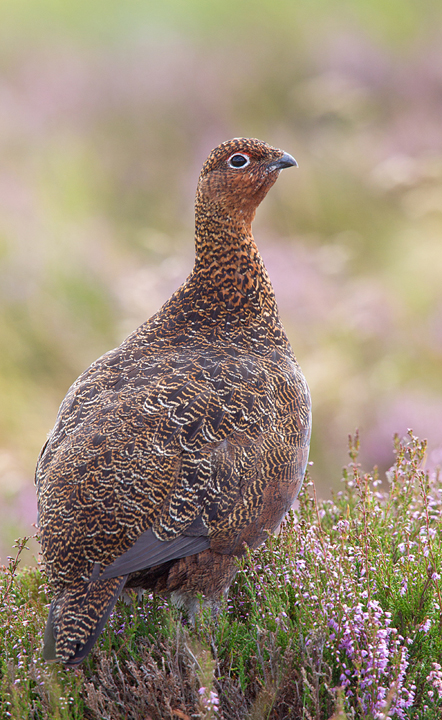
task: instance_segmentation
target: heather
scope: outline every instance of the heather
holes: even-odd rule
[[[439,718],[442,711],[442,636],[440,627],[442,546],[439,520],[442,508],[442,492],[439,473],[425,471],[426,444],[409,433],[402,441],[395,439],[395,464],[383,479],[376,470],[366,473],[358,462],[359,435],[349,439],[349,463],[344,470],[340,489],[331,500],[318,500],[313,482],[307,478],[296,510],[291,512],[278,535],[270,536],[266,544],[240,561],[239,570],[225,605],[216,616],[203,608],[194,626],[163,598],[131,594],[120,601],[96,647],[78,671],[66,671],[59,665],[45,665],[41,659],[42,636],[49,598],[44,575],[38,567],[21,569],[20,560],[26,558],[25,539],[17,543],[17,554],[1,572],[1,718],[43,718],[159,720],[196,718],[255,719],[311,718],[317,720]]]

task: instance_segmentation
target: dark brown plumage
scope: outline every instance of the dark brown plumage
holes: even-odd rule
[[[123,587],[140,587],[171,594],[177,603],[194,611],[198,594],[214,603],[226,593],[235,573],[237,559],[247,546],[255,548],[276,528],[296,497],[306,466],[310,434],[310,393],[282,326],[270,280],[252,236],[251,224],[257,207],[284,168],[296,164],[292,157],[256,139],[235,139],[218,146],[205,162],[199,179],[196,198],[196,258],[193,272],[162,308],[115,349],[98,359],[74,382],[60,408],[55,427],[41,453],[36,473],[42,546],[47,575],[55,593],[46,629],[44,656],[72,666],[83,660],[101,631]]]

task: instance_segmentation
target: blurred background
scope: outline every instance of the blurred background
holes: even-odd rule
[[[314,412],[311,472],[323,498],[339,487],[349,433],[360,428],[363,466],[387,469],[393,461],[392,436],[410,428],[429,441],[428,468],[442,463],[442,3],[422,0],[288,0],[90,0],[2,0],[0,15],[0,563],[5,563],[16,537],[32,533],[37,514],[33,476],[36,459],[70,383],[98,356],[115,345],[156,310],[185,278],[193,264],[193,196],[201,164],[214,145],[235,136],[256,136],[295,155],[300,169],[284,172],[258,212],[253,231],[273,281],[283,320],[312,392]]]

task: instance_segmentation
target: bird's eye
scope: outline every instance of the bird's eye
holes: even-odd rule
[[[234,153],[228,160],[228,164],[231,168],[235,169],[244,168],[250,163],[250,159],[248,155],[240,153]]]

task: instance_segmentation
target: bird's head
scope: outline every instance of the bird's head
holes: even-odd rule
[[[252,222],[256,209],[276,180],[281,169],[298,165],[291,155],[260,140],[247,138],[235,138],[220,145],[212,151],[203,166],[199,179],[197,193],[197,205],[202,202],[205,208],[209,208],[216,214],[228,215],[232,219],[236,217],[246,223]]]

